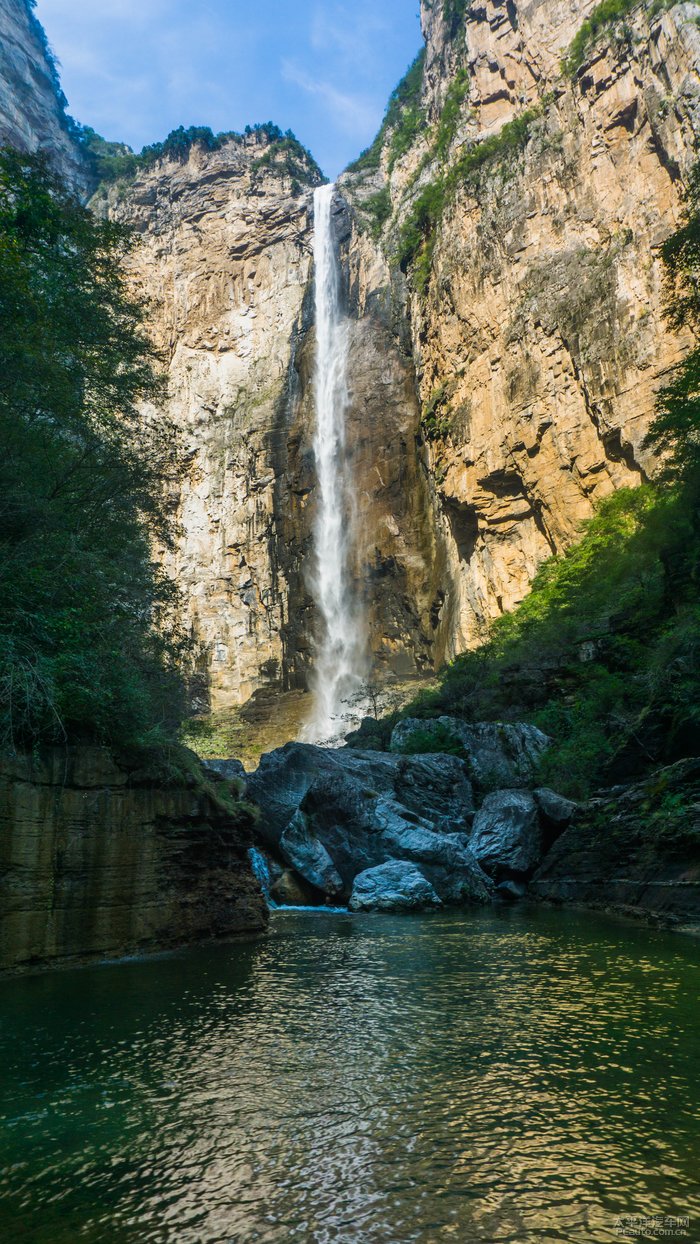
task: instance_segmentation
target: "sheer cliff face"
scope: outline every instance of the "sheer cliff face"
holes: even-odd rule
[[[284,665],[293,679],[298,653],[289,652],[290,583],[296,580],[299,549],[292,540],[280,541],[281,528],[305,508],[305,492],[290,486],[287,457],[296,382],[295,360],[304,323],[305,296],[311,273],[311,190],[293,194],[289,177],[260,163],[266,149],[253,138],[246,142],[233,140],[213,153],[193,147],[186,163],[165,160],[141,173],[133,185],[110,187],[106,205],[111,214],[135,226],[143,236],[134,273],[153,301],[152,333],[167,362],[172,414],[183,432],[190,456],[190,470],[179,499],[180,541],[169,566],[183,594],[187,620],[202,647],[201,667],[211,704],[219,707],[246,700],[266,676],[276,676]]]
[[[333,213],[351,327],[349,432],[361,533],[356,572],[366,594],[372,644],[380,672],[421,670],[479,641],[488,620],[518,603],[543,559],[567,546],[599,498],[654,469],[643,444],[659,384],[686,346],[664,326],[660,244],[680,219],[682,186],[700,132],[700,31],[687,4],[651,17],[640,10],[599,35],[574,74],[562,73],[561,60],[593,4],[567,0],[466,4],[458,0],[424,0],[425,66],[411,125],[386,126],[381,156],[343,177]],[[172,410],[190,445],[190,473],[178,502],[182,536],[170,566],[184,593],[187,619],[202,647],[203,698],[216,708],[245,701],[260,686],[303,687],[313,655],[314,611],[307,586],[315,495],[313,420],[312,169],[300,186],[255,135],[209,152],[193,148],[186,163],[162,161],[106,195],[106,211],[137,226],[144,240],[135,275],[154,299],[153,332],[169,363]],[[445,190],[430,239],[399,272],[397,256],[418,202],[436,184]]]
[[[43,29],[34,14],[30,0],[0,0],[0,146],[8,145],[29,153],[40,151],[46,153],[59,174],[81,195],[87,193],[90,179],[81,153],[67,126],[65,110],[66,102],[61,90],[57,71],[49,51]]]
[[[183,593],[187,621],[201,646],[202,702],[218,709],[246,701],[260,686],[299,687],[306,685],[315,619],[308,588],[315,481],[312,447],[314,334],[312,278],[313,172],[301,189],[277,163],[264,141],[252,136],[210,152],[194,147],[186,163],[164,161],[142,172],[132,185],[112,187],[95,200],[95,207],[135,226],[143,236],[134,274],[153,300],[152,332],[168,363],[171,411],[189,446],[190,469],[178,502],[181,535],[169,566]],[[345,253],[345,294],[353,317],[348,441],[352,450],[362,533],[356,571],[367,592],[373,645],[383,663],[403,672],[423,668],[430,662],[435,610],[440,608],[428,493],[414,445],[419,419],[409,341],[402,348],[386,302],[375,296],[371,309],[360,305],[350,269],[358,261]],[[347,215],[338,199],[333,222],[340,246],[350,237]]]
[[[642,445],[660,379],[677,360],[685,344],[669,335],[663,321],[659,245],[678,221],[683,177],[692,161],[700,123],[700,37],[693,5],[679,6],[651,20],[640,12],[598,38],[573,78],[562,74],[561,60],[592,4],[494,2],[487,0],[459,17],[460,4],[422,3],[426,51],[419,135],[389,170],[390,131],[379,170],[348,175],[344,186],[363,220],[362,203],[383,186],[390,188],[392,216],[382,230],[381,248],[390,255],[421,191],[454,168],[469,144],[497,134],[507,122],[536,107],[523,143],[494,148],[491,157],[453,181],[437,228],[427,282],[421,291],[409,265],[411,331],[438,525],[444,537],[451,575],[448,650],[457,651],[479,639],[485,621],[519,602],[541,560],[567,545],[597,500],[619,486],[637,483],[651,465]],[[437,158],[434,144],[442,118],[449,141]],[[453,121],[445,126],[445,105],[452,108]]]

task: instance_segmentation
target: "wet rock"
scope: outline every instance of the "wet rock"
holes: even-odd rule
[[[475,817],[470,846],[477,860],[486,873],[498,880],[505,874],[530,875],[539,862],[542,854],[543,838],[535,799],[529,792],[518,790],[501,790],[488,795]]]
[[[411,748],[412,740],[435,734],[437,747],[448,736],[463,748],[471,778],[482,788],[511,787],[525,785],[532,781],[537,765],[550,743],[549,737],[532,725],[525,723],[468,723],[454,717],[442,716],[427,720],[408,718],[398,723],[392,732],[390,748],[393,753],[401,753]]]
[[[472,791],[462,760],[446,755],[408,756],[343,749],[333,750],[302,744],[292,744],[263,758],[257,772],[249,781],[249,794],[262,807],[258,832],[263,840],[280,849],[285,858],[305,879],[332,897],[342,891],[328,887],[324,878],[340,877],[343,893],[349,895],[357,875],[393,859],[420,864],[439,896],[449,902],[482,901],[488,898],[490,885],[469,848],[468,834],[472,817]]]
[[[360,873],[355,879],[349,905],[350,911],[369,911],[396,912],[421,910],[441,906],[440,899],[433,887],[416,865],[405,861],[392,860]]]
[[[343,883],[326,848],[310,829],[307,818],[303,812],[297,811],[280,840],[280,849],[284,857],[301,876],[312,885],[327,895],[333,896],[342,893]]]
[[[539,788],[533,792],[542,819],[548,826],[558,830],[562,830],[571,823],[578,804],[547,788]]]
[[[282,906],[310,906],[319,905],[319,893],[292,870],[287,869],[282,871],[271,887],[270,894],[272,901]]]

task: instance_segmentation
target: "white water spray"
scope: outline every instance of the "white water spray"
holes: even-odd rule
[[[317,473],[318,501],[314,529],[314,563],[311,585],[321,625],[312,684],[314,699],[312,714],[303,734],[310,741],[332,741],[342,735],[357,703],[365,673],[366,650],[364,620],[353,577],[354,537],[355,533],[354,500],[346,443],[348,324],[340,305],[339,274],[332,227],[333,185],[326,185],[314,191],[314,239],[316,340],[314,453]]]

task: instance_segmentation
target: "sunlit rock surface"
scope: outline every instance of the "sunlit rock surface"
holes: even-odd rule
[[[381,230],[380,249],[390,256],[418,193],[451,167],[468,144],[492,136],[527,108],[539,108],[524,149],[493,158],[472,181],[464,178],[443,214],[427,288],[407,294],[412,350],[425,424],[425,453],[435,500],[433,530],[445,540],[448,568],[443,630],[448,653],[478,642],[486,621],[520,602],[540,562],[569,543],[598,500],[620,486],[637,484],[654,465],[643,445],[658,385],[688,344],[669,333],[663,319],[661,243],[680,221],[683,180],[695,158],[700,116],[700,39],[696,5],[680,5],[650,18],[642,7],[595,41],[574,80],[561,73],[561,59],[593,5],[560,1],[545,5],[529,0],[471,6],[451,25],[446,5],[423,2],[421,11],[427,49],[422,105],[426,115],[415,140],[389,171],[389,142],[385,146],[380,170],[347,174],[340,182],[363,222],[362,203],[386,186],[393,214]],[[459,73],[465,90],[451,145],[442,161],[430,158],[431,136]],[[384,280],[377,260],[363,297]],[[372,249],[366,233],[356,247]]]
[[[45,154],[54,168],[75,191],[84,196],[91,186],[91,176],[79,146],[72,134],[66,114],[66,101],[61,89],[58,71],[48,45],[45,33],[28,0],[0,0],[0,146],[8,145],[29,153],[40,152]]]

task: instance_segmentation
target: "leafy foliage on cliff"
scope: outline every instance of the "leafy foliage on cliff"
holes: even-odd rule
[[[291,178],[293,194],[301,194],[302,187],[309,184],[318,185],[326,180],[309,150],[303,147],[290,130],[283,135],[272,141],[263,154],[253,163],[253,170],[267,169]]]
[[[470,0],[443,0],[443,15],[447,24],[449,37],[453,39],[462,31],[467,13],[470,6]]]
[[[50,74],[56,97],[61,113],[64,113],[68,103],[61,87],[58,63],[43,26],[36,15],[36,0],[23,0],[30,28],[34,36],[41,48]],[[70,119],[66,118],[66,122],[70,123]]]
[[[426,288],[430,277],[437,230],[446,206],[460,187],[473,181],[485,166],[522,150],[529,140],[533,123],[542,115],[549,101],[544,99],[541,104],[525,111],[503,126],[499,132],[465,148],[445,173],[424,187],[417,196],[399,234],[396,255],[400,267],[405,272],[411,269],[415,286],[421,292]],[[438,127],[438,142],[444,155],[454,134],[454,124],[465,95],[456,93],[454,99],[455,106],[443,128]]]
[[[601,35],[614,30],[628,16],[636,9],[646,7],[649,16],[653,17],[674,5],[677,0],[653,0],[644,6],[637,0],[601,0],[584,21],[571,43],[562,64],[563,73],[572,77],[582,66],[591,47]]]
[[[346,170],[351,173],[371,172],[379,168],[381,163],[381,154],[388,135],[390,136],[389,161],[391,167],[402,154],[408,151],[419,131],[424,119],[420,104],[422,92],[425,52],[424,47],[418,54],[402,79],[392,93],[380,129],[372,143]]]
[[[541,779],[568,794],[581,798],[610,779],[635,774],[652,765],[697,751],[700,746],[700,608],[697,601],[698,538],[692,532],[694,508],[688,497],[647,486],[614,494],[587,526],[581,541],[566,554],[543,565],[525,602],[513,613],[495,621],[483,646],[460,657],[442,672],[440,688],[422,696],[405,711],[412,716],[454,715],[469,720],[529,720],[551,735],[555,743],[543,764]],[[393,722],[390,718],[373,731],[385,745]],[[676,566],[673,585],[666,570]]]
[[[383,187],[380,191],[364,200],[361,205],[362,210],[370,219],[370,234],[377,240],[385,223],[391,217],[392,209],[391,195],[388,187]]]
[[[120,225],[97,221],[61,188],[41,159],[6,150],[0,154],[0,524],[0,745],[26,747],[38,742],[85,738],[130,745],[165,736],[177,725],[183,700],[178,665],[186,647],[169,620],[175,590],[152,562],[151,535],[167,543],[171,526],[171,492],[180,468],[175,430],[159,415],[143,416],[142,403],[157,403],[162,390],[145,327],[147,306],[130,294],[121,265],[135,241]]]
[[[669,384],[660,392],[657,403],[657,417],[648,435],[648,443],[664,455],[666,480],[700,495],[700,344],[696,344],[678,367]],[[665,288],[668,321],[674,329],[690,329],[700,343],[700,163],[690,174],[687,194],[689,210],[684,225],[667,239],[661,248],[665,267]]]
[[[278,167],[300,181],[318,184],[324,180],[322,172],[310,152],[304,147],[290,130],[284,132],[272,122],[247,127],[243,135],[232,131],[215,134],[208,126],[180,127],[170,133],[165,140],[145,146],[138,155],[124,144],[107,141],[89,127],[76,126],[76,135],[92,166],[96,180],[106,184],[121,179],[133,179],[140,170],[150,168],[160,160],[186,161],[192,148],[197,146],[206,151],[217,151],[230,141],[242,141],[247,137],[255,136],[268,147],[258,163],[266,160],[270,167]]]
[[[610,781],[642,774],[656,765],[700,753],[700,344],[691,351],[657,397],[657,413],[648,440],[666,456],[657,482],[617,493],[604,502],[573,548],[543,565],[533,583],[531,593],[515,612],[496,620],[481,647],[462,656],[444,670],[439,688],[422,696],[405,711],[412,716],[454,715],[469,720],[531,720],[555,740],[542,766],[541,779],[578,798]],[[673,326],[690,328],[700,340],[700,172],[690,179],[687,223],[665,243],[668,317]],[[385,746],[395,717],[365,728],[365,741]]]

